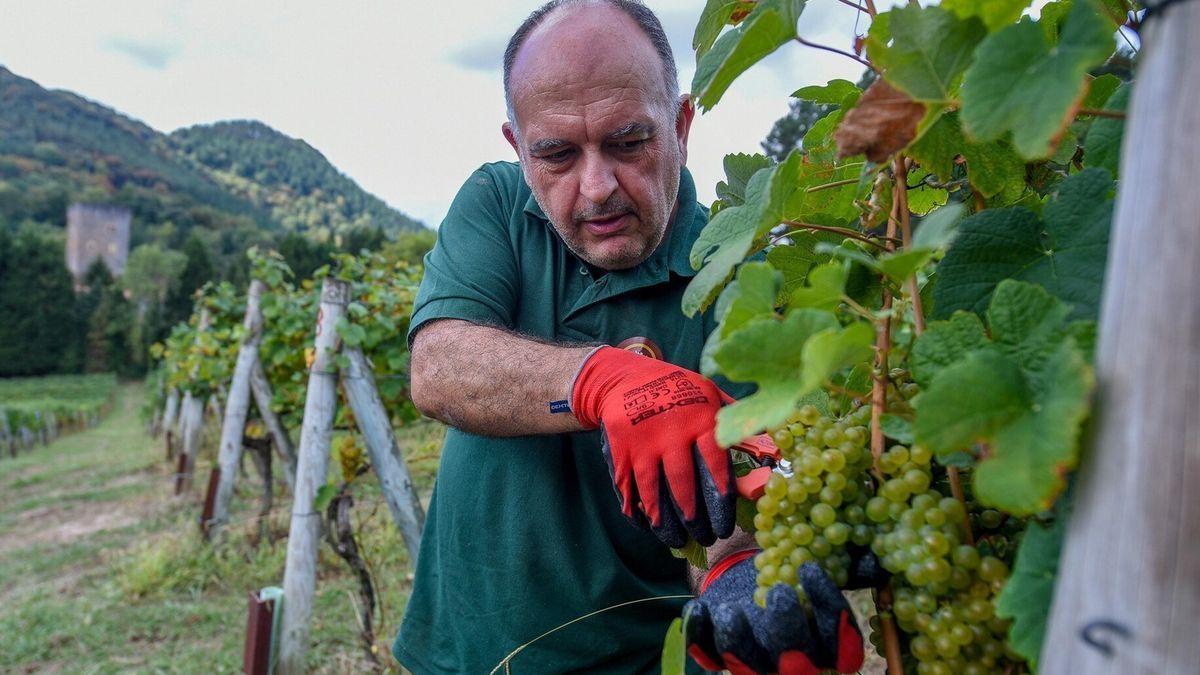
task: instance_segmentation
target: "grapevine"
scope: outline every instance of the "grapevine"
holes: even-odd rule
[[[1030,576],[1053,571],[1094,383],[1091,360],[1130,68],[1114,37],[1128,9],[1122,2],[1058,1],[1028,12],[1026,2],[972,3],[947,0],[940,6],[909,5],[878,13],[873,3],[846,3],[866,32],[852,37],[853,57],[874,72],[865,91],[845,79],[800,88],[792,95],[832,109],[806,132],[800,148],[778,161],[759,155],[728,155],[707,226],[692,250],[693,278],[682,302],[688,316],[712,306],[720,323],[705,348],[704,374],[757,384],[757,393],[720,411],[717,440],[729,446],[754,433],[770,432],[785,457],[742,526],[758,540],[756,602],[779,582],[797,587],[799,565],[815,561],[842,588],[862,587],[868,566],[882,567],[870,637],[892,673],[1018,673],[1036,670],[1051,590]],[[697,73],[691,91],[700,109],[712,108],[752,63],[789,43],[821,47],[803,39],[805,2],[783,0],[730,4],[709,0],[696,30]]]

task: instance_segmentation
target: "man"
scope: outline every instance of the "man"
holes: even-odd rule
[[[725,397],[715,384],[695,373],[706,336],[715,326],[710,314],[687,320],[680,311],[681,293],[693,275],[687,254],[707,219],[685,165],[693,107],[679,92],[673,58],[659,22],[647,8],[629,0],[556,0],[535,11],[513,36],[503,60],[509,119],[501,128],[521,162],[483,165],[462,187],[440,229],[411,320],[413,401],[424,413],[450,424],[427,522],[411,599],[393,652],[414,673],[489,673],[510,653],[553,628],[610,607],[526,646],[510,663],[516,673],[656,671],[666,628],[698,586],[706,586],[693,608],[692,653],[705,667],[799,673],[861,661],[861,640],[841,596],[819,569],[805,584],[818,613],[815,625],[790,593],[773,594],[767,611],[749,605],[754,583],[753,539],[733,529],[734,483],[728,452],[714,443],[714,415]],[[689,536],[708,546],[713,572],[690,570],[665,545],[681,546]],[[632,336],[647,336],[663,349],[663,361],[608,347]]]

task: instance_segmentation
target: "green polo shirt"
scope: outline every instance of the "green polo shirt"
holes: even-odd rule
[[[505,438],[481,437],[452,428],[448,431],[425,528],[412,594],[393,650],[397,659],[415,673],[489,673],[508,653],[545,632],[571,620],[620,603],[659,596],[687,594],[686,565],[649,533],[636,528],[621,515],[596,432]],[[667,361],[697,370],[703,343],[715,324],[707,313],[688,320],[680,310],[681,293],[693,275],[687,256],[707,217],[707,210],[696,202],[695,184],[686,168],[681,175],[678,213],[662,245],[640,266],[596,276],[563,244],[532,196],[517,163],[501,162],[481,166],[458,192],[428,257],[409,330],[435,319],[451,318],[504,327],[551,341],[615,343],[632,336],[648,336],[661,346]],[[548,636],[521,651],[510,663],[513,673],[556,673],[579,670],[595,673],[657,672],[665,630],[685,600],[655,600],[601,613]]]

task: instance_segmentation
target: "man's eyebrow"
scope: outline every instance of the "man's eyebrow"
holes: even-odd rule
[[[655,125],[641,122],[632,122],[606,136],[606,140],[614,140],[635,135],[652,135],[656,130]]]
[[[528,150],[530,154],[539,154],[558,149],[569,144],[566,140],[554,138],[540,140],[531,144]]]

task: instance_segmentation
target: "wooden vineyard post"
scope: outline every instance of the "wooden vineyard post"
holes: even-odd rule
[[[250,400],[250,382],[253,363],[258,360],[263,324],[260,301],[266,286],[262,281],[255,279],[250,282],[243,325],[245,332],[239,351],[228,393],[223,419],[218,458],[219,475],[214,500],[211,520],[201,525],[209,539],[217,539],[228,520],[230,503],[237,474],[237,468],[243,445],[242,441]]]
[[[326,483],[333,423],[337,401],[335,356],[340,342],[335,327],[345,313],[349,290],[348,284],[327,277],[323,284],[317,319],[314,358],[309,375],[302,427],[285,568],[278,671],[284,675],[291,675],[305,672],[318,549],[320,544],[321,514],[314,509],[317,490]]]
[[[162,419],[161,428],[164,434],[166,451],[166,457],[169,462],[173,457],[173,440],[174,428],[179,410],[180,396],[177,388],[171,388],[168,394]]]
[[[205,398],[195,395],[189,391],[185,395],[181,417],[181,436],[182,446],[181,451],[183,458],[180,464],[180,469],[176,484],[176,494],[180,494],[190,489],[193,468],[199,445],[200,433],[202,429]],[[207,330],[210,320],[208,309],[202,309],[199,319],[198,331],[202,333]]]
[[[253,363],[250,375],[250,388],[258,412],[273,440],[276,450],[284,461],[283,472],[289,490],[294,490],[296,467],[296,456],[290,436],[271,407],[273,392],[260,362],[257,358]]]
[[[343,353],[349,362],[342,379],[346,395],[364,439],[374,469],[379,479],[392,516],[405,542],[411,563],[415,567],[424,521],[424,512],[413,486],[411,478],[396,442],[386,410],[378,393],[369,363],[358,347],[344,346]]]
[[[1039,668],[1042,673],[1084,673],[1091,675],[1196,673],[1200,667],[1200,645],[1194,621],[1200,614],[1200,503],[1195,490],[1200,481],[1200,301],[1200,193],[1194,184],[1200,172],[1200,57],[1200,2],[1183,2],[1169,6],[1145,24],[1139,65],[1124,136],[1121,175],[1104,290],[1096,362],[1100,397],[1090,452],[1085,454],[1058,574],[1058,581]]]

